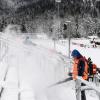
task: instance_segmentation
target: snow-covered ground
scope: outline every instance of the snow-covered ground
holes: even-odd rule
[[[5,50],[6,49],[7,49],[7,53],[5,57],[3,59],[5,61],[1,62],[1,63],[3,67],[1,67],[2,73],[4,73],[2,77],[1,75],[1,78],[5,77],[5,73],[7,69],[6,78],[5,80],[1,79],[4,81],[12,84],[11,88],[10,89],[8,83],[6,88],[4,88],[4,89],[1,96],[1,100],[13,100],[13,98],[16,100],[20,97],[18,97],[18,93],[19,91],[21,100],[48,100],[48,98],[51,93],[49,93],[49,86],[54,83],[65,78],[65,69],[64,69],[66,64],[61,57],[56,53],[36,45],[27,40],[22,39],[17,37],[11,36],[3,36],[5,35],[1,36],[1,41],[2,45],[5,44],[6,44]],[[54,94],[54,90],[56,91],[60,89],[58,88],[56,89],[51,89],[52,93],[53,96]],[[53,100],[53,97],[51,96],[52,99],[50,100]],[[56,95],[60,92],[58,91]],[[1,57],[2,59],[2,54],[3,55],[2,53]],[[66,94],[65,97],[67,98]],[[3,85],[4,87],[6,86],[4,85]],[[62,96],[59,97],[62,98]]]
[[[100,60],[99,62],[100,56],[100,48],[93,48],[92,45],[91,45],[89,40],[87,39],[71,39],[71,47],[70,51],[73,51],[71,50],[75,49],[79,50],[82,55],[86,57],[86,58],[91,57],[91,58],[95,64],[99,67],[100,67]],[[54,41],[47,39],[49,40],[45,39],[36,39],[32,40],[32,41],[37,44],[46,48],[48,48],[52,50],[52,51],[56,51],[66,56],[68,56],[68,40],[62,40],[56,41],[56,46],[54,49]],[[72,44],[75,43],[77,44]]]
[[[54,41],[53,41],[49,39],[26,39],[20,36],[13,36],[5,34],[0,37],[0,42],[1,40],[2,45],[6,44],[4,48],[2,46],[1,49],[2,53],[0,56],[0,58],[3,58],[3,60],[0,60],[0,70],[1,68],[0,79],[2,82],[3,80],[5,84],[3,84],[4,88],[0,99],[3,100],[19,100],[17,99],[24,100],[76,100],[75,95],[74,81],[69,81],[71,82],[66,83],[53,87],[48,87],[51,85],[60,80],[62,80],[67,77],[68,77],[67,72],[68,72],[67,67],[69,67],[69,64],[67,56],[68,54],[68,43],[67,39],[63,44],[62,41],[56,41],[56,45],[54,49]],[[87,94],[87,98],[89,98],[89,100],[98,100],[98,98],[94,93],[91,97],[91,93],[87,91],[86,91],[88,95]],[[75,46],[71,47],[71,50],[77,47],[80,51],[81,52],[87,55],[86,50],[84,53],[85,48],[80,48],[80,50],[78,46],[74,47]],[[88,47],[87,50],[89,49]],[[7,52],[6,50],[7,48]],[[5,75],[6,73],[6,77]]]

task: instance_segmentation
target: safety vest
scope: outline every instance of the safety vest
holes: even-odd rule
[[[75,59],[73,65],[73,79],[76,80],[78,75],[78,65],[80,60],[83,60],[85,63],[85,68],[82,78],[85,80],[89,79],[88,78],[88,65],[85,59],[86,58],[82,58],[78,59]]]

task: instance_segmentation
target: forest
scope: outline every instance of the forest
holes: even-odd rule
[[[97,34],[100,35],[100,1],[94,0],[61,0],[61,2],[59,3],[54,0],[14,0],[8,0],[11,1],[10,3],[6,0],[0,0],[0,5],[1,3],[0,10],[0,31],[2,31],[10,24],[15,24],[24,26],[26,30],[24,30],[28,33],[36,33],[43,32],[49,35],[49,36],[53,36],[54,33],[59,34],[57,35],[62,36],[62,34],[64,38],[68,37],[69,32],[70,32],[72,37],[79,37],[83,36],[86,37],[89,35]],[[67,23],[67,21],[69,21],[72,23]],[[60,26],[59,28],[59,24],[60,22]]]

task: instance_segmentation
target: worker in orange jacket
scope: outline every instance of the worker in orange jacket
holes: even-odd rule
[[[78,75],[79,76],[80,76],[85,80],[89,79],[88,78],[88,65],[86,59],[85,61],[85,57],[82,56],[79,51],[75,49],[76,50],[73,50],[71,55],[73,58],[74,63],[73,64],[73,71],[72,76],[73,74],[73,79],[76,80]],[[86,100],[85,91],[81,91],[81,100]],[[81,82],[81,86],[84,86],[83,82],[82,84]]]

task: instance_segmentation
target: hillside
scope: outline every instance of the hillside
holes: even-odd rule
[[[67,19],[73,22],[74,24],[71,25],[72,29],[71,33],[76,37],[78,36],[79,37],[90,33],[95,34],[99,32],[100,25],[99,22],[99,1],[93,0],[94,1],[80,0],[62,0],[60,4],[59,5],[59,18],[61,19],[58,19],[58,3],[55,2],[55,0],[17,0],[9,0],[9,3],[8,0],[0,0],[1,5],[0,10],[1,15],[0,18],[0,31],[4,30],[5,27],[9,24],[19,24],[24,25],[27,31],[28,32],[32,33],[37,32],[43,32],[48,34],[51,35],[55,33],[54,31],[56,31],[56,33],[58,33],[58,29],[57,27],[55,28],[54,26],[57,26],[58,20],[60,21],[60,30],[61,34],[65,34],[64,36],[67,37],[67,35],[63,29],[63,25]],[[92,30],[91,28],[92,26]],[[67,31],[66,33],[68,33]],[[95,26],[97,27],[94,27]]]

